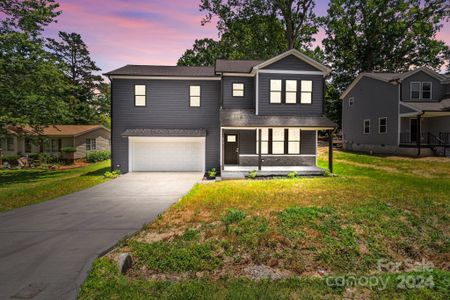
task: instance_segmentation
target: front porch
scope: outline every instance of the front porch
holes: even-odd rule
[[[321,176],[325,174],[326,170],[316,166],[262,166],[260,171],[257,166],[249,166],[227,165],[221,173],[222,179],[244,179],[248,173],[252,171],[256,171],[257,176],[263,177],[268,176],[287,176],[291,172],[295,171],[298,176]]]

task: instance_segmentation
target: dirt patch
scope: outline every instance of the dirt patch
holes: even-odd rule
[[[278,280],[290,277],[294,274],[290,272],[291,271],[276,269],[265,265],[249,265],[243,269],[243,275],[253,280],[269,279],[274,280]]]
[[[90,165],[90,164],[84,161],[75,161],[73,164],[69,165],[63,165],[57,166],[57,170],[65,170],[79,168],[84,167]]]

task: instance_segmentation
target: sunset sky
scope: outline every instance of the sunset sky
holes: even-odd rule
[[[126,64],[156,64],[175,65],[178,59],[186,49],[191,47],[195,39],[208,37],[217,39],[217,31],[214,24],[200,25],[200,21],[204,15],[198,8],[200,0],[75,0],[58,0],[63,13],[58,19],[58,23],[50,25],[45,34],[54,38],[58,31],[75,32],[80,33],[87,44],[93,58],[104,72],[117,68]],[[437,37],[450,45],[450,25],[447,23]],[[316,0],[316,14],[325,15],[329,0]],[[318,45],[323,37],[322,31],[316,37]]]

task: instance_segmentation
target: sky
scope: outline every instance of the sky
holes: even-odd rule
[[[191,48],[195,39],[207,37],[217,39],[218,35],[214,23],[201,26],[201,21],[204,15],[199,9],[200,0],[59,0],[60,8],[63,12],[58,18],[56,23],[50,25],[44,33],[51,38],[57,36],[58,31],[73,32],[79,33],[89,48],[92,57],[104,73],[128,64],[146,64],[175,65],[178,59],[186,49]],[[321,16],[326,14],[328,0],[316,0],[315,13]],[[446,23],[437,37],[450,45],[450,24]],[[316,36],[316,44],[319,45],[325,34],[321,30]]]

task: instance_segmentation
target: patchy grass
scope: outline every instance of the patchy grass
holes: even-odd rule
[[[24,169],[22,170],[0,170],[0,211],[5,211],[41,202],[88,188],[107,180],[103,175],[110,167],[110,160],[94,164],[85,167],[63,170]]]
[[[448,297],[450,249],[449,221],[450,191],[450,161],[444,158],[422,159],[371,156],[336,151],[335,177],[281,179],[258,181],[245,180],[220,182],[206,185],[197,185],[182,199],[136,236],[131,238],[105,257],[98,260],[80,295],[80,299],[135,298],[231,299],[240,298],[250,299],[368,298],[421,298],[443,299]],[[386,286],[334,285],[328,278],[351,278],[353,277],[375,276],[379,281],[386,280]],[[128,275],[119,275],[114,265],[115,254],[124,251],[130,251],[135,262]],[[406,289],[400,286],[403,276],[409,279]],[[320,164],[325,166],[327,161],[321,159]],[[382,269],[386,262],[391,267]]]

